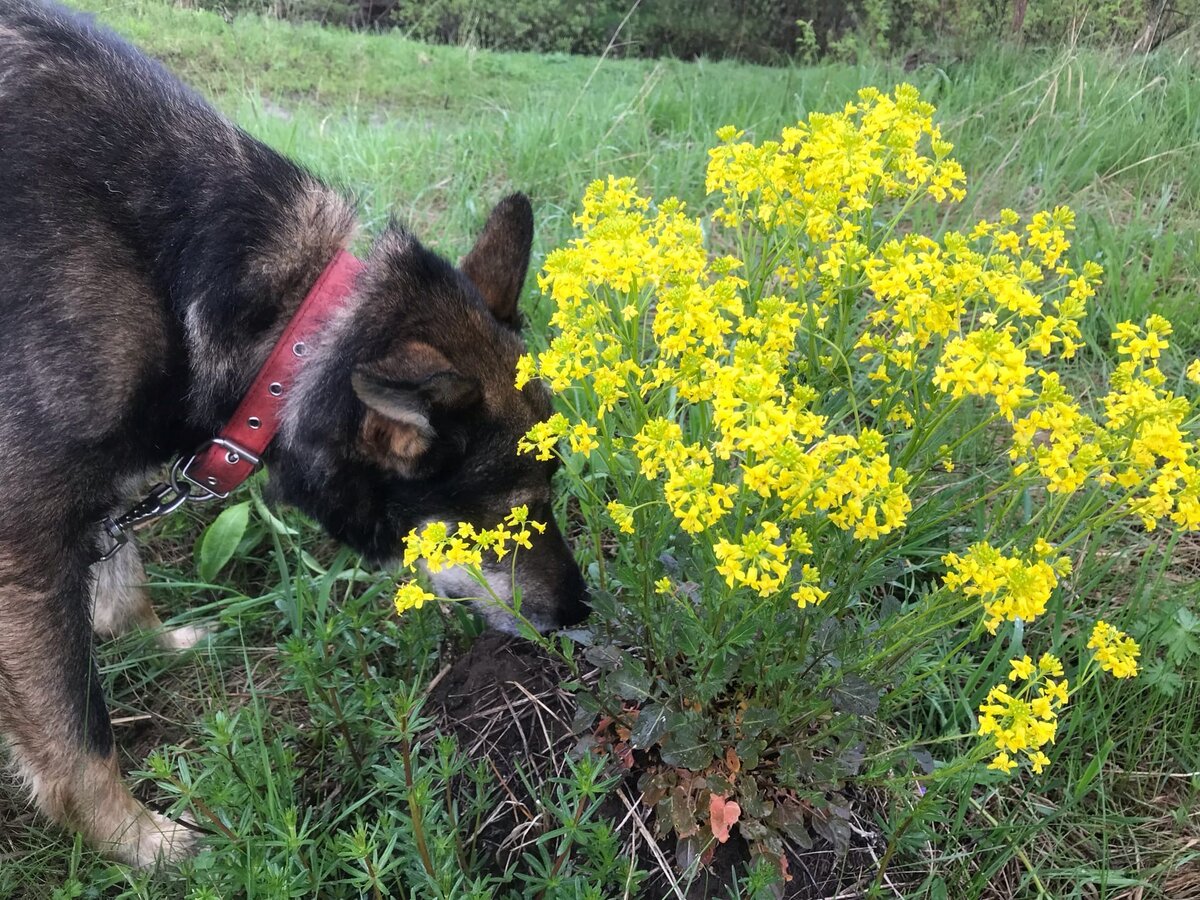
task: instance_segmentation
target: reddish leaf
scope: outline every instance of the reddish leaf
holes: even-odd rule
[[[614,744],[613,749],[624,768],[631,770],[634,764],[634,759],[632,750],[628,744],[624,742]]]
[[[741,766],[741,762],[734,748],[729,746],[725,752],[725,762],[728,769],[732,776],[736,776],[740,770]]]
[[[728,801],[720,795],[714,794],[710,796],[710,825],[713,835],[719,843],[725,843],[730,837],[729,828],[736,823],[741,813],[739,803],[732,801]]]
[[[684,787],[677,787],[672,791],[670,802],[672,824],[678,837],[685,839],[695,834],[698,830],[695,819],[695,813],[688,794]]]

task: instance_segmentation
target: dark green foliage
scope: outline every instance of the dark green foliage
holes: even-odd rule
[[[995,42],[997,36],[1043,44],[1082,42],[1150,49],[1196,20],[1200,0],[1066,0],[1062,2],[1024,1],[1024,13],[1018,13],[1018,0],[688,0],[358,0],[198,0],[199,7],[356,27],[395,28],[420,41],[508,50],[630,57],[729,58],[768,64],[820,57],[856,59],[863,51],[912,54],[918,58],[933,44],[964,49]]]

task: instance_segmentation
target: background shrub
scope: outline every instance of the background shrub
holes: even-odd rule
[[[1200,0],[1071,0],[1051,2],[1022,0],[676,0],[510,0],[178,0],[182,3],[233,13],[255,12],[279,18],[312,20],[343,26],[398,29],[421,41],[505,50],[650,57],[733,58],[770,65],[799,57],[857,58],[863,51],[922,54],[932,42],[960,53],[1004,35],[1037,43],[1114,43],[1137,50],[1148,50],[1193,24],[1200,12]]]

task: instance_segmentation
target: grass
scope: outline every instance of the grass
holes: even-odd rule
[[[1113,322],[1159,310],[1175,321],[1179,348],[1200,348],[1200,71],[1185,46],[1135,58],[1071,50],[996,49],[967,61],[948,59],[907,72],[882,61],[777,70],[736,64],[605,60],[488,52],[417,44],[395,34],[368,35],[176,8],[153,0],[80,4],[163,60],[248,130],[358,196],[369,232],[394,215],[451,257],[464,251],[494,199],[515,188],[531,193],[538,221],[537,259],[571,235],[571,215],[586,183],[610,173],[634,175],[655,194],[701,202],[706,149],[717,126],[733,122],[762,138],[811,111],[838,108],[860,85],[912,81],[935,104],[974,190],[944,224],[969,222],[1007,205],[1023,212],[1064,202],[1079,213],[1077,246],[1109,272],[1090,324],[1089,340],[1104,345]],[[220,630],[209,647],[193,655],[167,656],[141,635],[103,647],[104,677],[127,769],[147,771],[137,790],[159,804],[183,797],[219,837],[178,884],[167,888],[115,866],[32,817],[12,787],[0,812],[0,896],[262,897],[392,895],[424,861],[408,839],[413,822],[398,796],[436,773],[419,765],[406,786],[404,695],[418,696],[464,633],[453,612],[423,611],[400,627],[386,607],[387,577],[367,572],[289,515],[296,536],[267,527],[259,511],[219,585],[196,582],[193,547],[214,512],[188,510],[148,535],[153,595],[176,622],[218,621]],[[938,799],[933,824],[907,832],[896,870],[911,897],[1200,897],[1200,633],[1194,646],[1180,640],[1181,622],[1198,611],[1200,543],[1181,541],[1167,570],[1155,535],[1131,534],[1119,555],[1096,554],[1073,587],[1101,612],[1128,606],[1123,618],[1144,623],[1143,650],[1161,664],[1136,686],[1097,683],[1074,704],[1051,776],[1028,792],[988,791]],[[917,734],[960,716],[986,689],[967,670],[947,672],[945,692],[897,719]],[[535,327],[547,314],[533,289],[526,298]],[[434,842],[435,863],[450,848]]]

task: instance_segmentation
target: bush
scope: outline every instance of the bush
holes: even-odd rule
[[[964,175],[914,88],[902,85],[890,96],[869,88],[836,115],[816,114],[758,145],[730,126],[711,151],[706,185],[717,202],[710,224],[673,198],[656,204],[625,177],[592,184],[576,221],[580,236],[548,257],[539,283],[556,304],[549,347],[522,360],[518,381],[540,376],[559,394],[562,412],[529,432],[524,451],[562,457],[597,587],[597,629],[586,657],[605,671],[598,696],[580,695],[584,709],[604,714],[598,744],[640,771],[643,801],[655,807],[660,835],[676,834],[685,858],[703,859],[737,827],[755,856],[786,868],[784,840],[810,840],[810,829],[844,850],[850,837],[848,785],[860,777],[924,786],[1035,775],[1054,762],[1059,716],[1073,693],[1103,670],[1124,678],[1138,671],[1138,645],[1111,624],[1093,621],[1071,581],[1086,551],[1132,521],[1144,529],[1200,530],[1200,417],[1181,376],[1160,370],[1171,325],[1160,316],[1118,326],[1112,337],[1118,360],[1106,390],[1091,400],[1077,368],[1083,319],[1102,273],[1096,263],[1070,263],[1072,212],[1063,206],[1022,219],[1010,209],[968,231],[931,236],[911,230],[918,206],[962,199]],[[966,733],[895,736],[887,712],[911,705],[963,660],[994,673]],[[410,538],[410,555],[440,564],[478,534],[468,526],[457,536],[427,531]],[[1200,383],[1200,359],[1187,366],[1187,377]],[[530,531],[518,513],[509,526]]]
[[[1022,36],[1039,43],[1114,42],[1145,51],[1193,22],[1200,11],[1200,0],[1186,0],[1168,7],[1159,0],[1078,0],[1070,5],[1029,3],[1020,16],[1008,0],[986,3],[931,0],[855,0],[845,3],[822,0],[655,0],[633,7],[631,0],[516,0],[500,3],[495,0],[197,0],[202,7],[361,27],[396,27],[418,40],[505,50],[626,56],[698,58],[732,58],[761,63],[777,63],[820,55],[854,56],[865,50],[886,54],[927,48],[931,41],[963,48],[994,41],[998,35]]]

